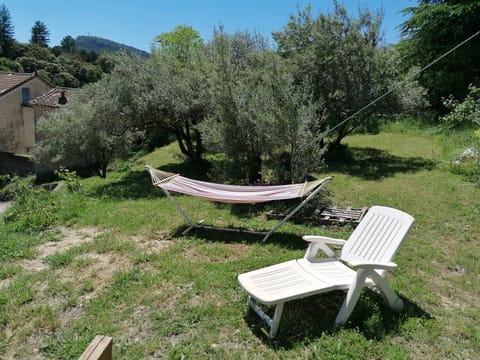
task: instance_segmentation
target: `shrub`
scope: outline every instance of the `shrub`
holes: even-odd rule
[[[73,192],[81,190],[82,186],[81,187],[80,179],[76,172],[74,171],[70,171],[66,168],[62,168],[54,173],[58,176],[60,180],[63,180],[66,185],[66,187],[69,192]]]
[[[443,100],[443,104],[450,112],[441,119],[445,129],[456,129],[471,126],[476,124],[480,125],[480,88],[470,85],[468,94],[464,100],[460,102],[451,96]]]
[[[451,129],[470,128],[476,125],[480,126],[480,88],[470,85],[468,94],[465,99],[461,102],[455,99],[451,96],[443,101],[444,106],[451,112],[442,118],[443,123],[442,130]],[[480,130],[473,130],[472,144],[474,156],[466,161],[455,163],[452,168],[453,172],[464,176],[472,180],[478,185],[480,185],[480,157],[478,154],[480,151]]]
[[[13,178],[12,183],[12,192],[14,196],[14,201],[13,206],[9,208],[4,217],[4,222],[8,231],[29,234],[33,234],[46,229],[58,223],[70,223],[77,217],[84,205],[82,196],[74,194],[67,194],[65,191],[52,193],[40,187],[34,187],[28,179]],[[74,173],[67,173],[67,189],[70,193],[76,189],[80,189],[80,184]]]
[[[13,231],[29,233],[43,230],[52,225],[55,221],[55,202],[52,195],[45,190],[38,188],[34,188],[29,181],[24,179],[14,178],[13,181],[14,187],[13,191],[15,200],[14,204],[9,210],[5,216],[4,221]]]

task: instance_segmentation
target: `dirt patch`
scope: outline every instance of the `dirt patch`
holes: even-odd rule
[[[7,279],[0,280],[0,290],[1,290],[7,287],[11,284],[12,280],[11,278],[7,278]]]
[[[77,229],[63,228],[59,229],[61,233],[60,238],[63,240],[57,241],[51,241],[43,244],[36,247],[37,255],[35,259],[27,259],[19,261],[19,264],[26,270],[31,272],[40,271],[45,269],[49,266],[44,263],[45,258],[51,255],[64,252],[74,247],[93,241],[96,237],[102,233],[99,229],[92,227],[88,228]]]
[[[36,257],[33,259],[23,259],[17,262],[15,262],[28,272],[36,272],[44,270],[48,268],[48,264],[45,263],[45,258],[51,255],[64,252],[74,247],[91,242],[99,235],[104,233],[97,228],[90,227],[79,229],[74,229],[64,227],[55,229],[61,233],[58,237],[62,240],[56,241],[50,241],[36,247]],[[6,288],[13,280],[13,278],[8,278],[0,281],[0,289]]]
[[[0,214],[3,214],[7,209],[13,205],[13,202],[11,201],[8,201],[4,202],[0,202]]]
[[[173,244],[172,240],[149,238],[138,236],[128,238],[129,241],[133,241],[134,245],[139,249],[148,252],[156,253],[160,253]]]
[[[46,283],[38,284],[35,289],[35,299],[27,305],[23,312],[27,313],[43,304],[47,304],[55,311],[55,328],[65,328],[83,316],[85,306],[93,299],[101,294],[111,284],[114,274],[118,271],[128,270],[131,265],[128,259],[112,254],[84,254],[78,256],[73,264],[66,267],[55,270],[52,276],[60,282],[71,283],[74,278],[74,292],[81,294],[73,306],[65,307],[66,298],[62,295],[56,294],[52,295]],[[40,349],[44,346],[44,337],[52,333],[53,329],[47,329],[37,328],[27,323],[21,325],[13,323],[6,326],[5,332],[9,339],[9,345],[6,350],[7,358],[21,358],[26,350],[28,359],[43,359]]]
[[[49,269],[49,281],[36,282],[33,286],[34,298],[20,310],[26,314],[46,304],[50,307],[54,318],[54,328],[39,328],[32,322],[19,323],[13,322],[5,327],[8,340],[8,344],[5,350],[8,358],[17,358],[28,349],[25,358],[38,359],[44,358],[40,350],[44,345],[45,337],[54,332],[56,328],[62,329],[69,326],[83,316],[85,306],[94,299],[100,296],[111,284],[116,273],[128,271],[132,267],[132,263],[126,255],[112,251],[99,253],[92,251],[76,255],[73,260],[64,266],[52,267],[45,263],[45,259],[51,255],[63,253],[71,249],[94,241],[103,232],[97,228],[91,227],[80,229],[62,228],[56,229],[58,241],[51,241],[36,247],[36,255],[34,259],[22,260],[17,263],[30,273]],[[139,305],[135,310],[132,322],[127,325],[128,330],[124,336],[128,341],[146,341],[145,335],[150,333],[146,328],[147,320],[150,313],[149,309]],[[154,234],[152,238],[140,237],[131,237],[124,239],[130,242],[137,248],[146,252],[159,253],[169,247],[173,241],[158,239]],[[7,285],[13,278],[2,280],[2,285]],[[34,315],[33,320],[38,322],[39,315]]]
[[[247,245],[238,243],[228,243],[223,245],[233,252],[237,254],[245,254],[249,249],[249,247]]]
[[[137,343],[144,343],[150,340],[156,336],[152,331],[150,327],[149,318],[151,314],[151,310],[147,307],[142,305],[138,305],[133,309],[132,314],[128,319],[124,320],[122,326],[125,330],[118,338],[119,341],[125,341]]]

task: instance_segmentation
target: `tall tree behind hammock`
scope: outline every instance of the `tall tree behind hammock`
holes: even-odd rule
[[[365,8],[361,9],[358,18],[349,17],[345,8],[334,2],[334,11],[329,14],[320,13],[317,17],[312,16],[310,6],[292,16],[282,31],[274,33],[273,36],[278,45],[278,53],[289,62],[297,87],[308,90],[316,106],[316,117],[315,130],[320,134],[334,128],[327,141],[331,146],[339,145],[343,138],[359,128],[367,130],[376,129],[379,120],[387,113],[401,111],[401,102],[396,99],[398,92],[359,113],[356,117],[347,122],[342,121],[388,91],[396,77],[394,52],[382,43],[381,28],[382,16],[380,12],[373,12]],[[409,93],[404,93],[400,96],[409,96]],[[407,85],[415,87],[414,82]],[[421,92],[413,91],[412,94]]]
[[[401,26],[403,39],[399,44],[398,49],[402,55],[404,66],[407,68],[413,65],[423,66],[429,63],[441,54],[450,49],[473,34],[480,29],[480,0],[420,0],[417,7],[408,7],[402,11],[410,17]],[[423,72],[420,76],[419,81],[429,92],[429,100],[435,110],[445,111],[442,104],[442,99],[451,95],[458,99],[463,99],[468,92],[469,84],[479,85],[480,79],[480,36],[477,36],[434,66]]]
[[[224,161],[219,163],[215,172],[237,182],[252,183],[265,180],[283,184],[295,181],[304,181],[308,173],[317,169],[321,158],[320,138],[311,131],[314,115],[308,96],[294,86],[290,70],[286,64],[261,36],[244,33],[226,34],[221,27],[214,35],[213,41],[206,48],[210,87],[213,105],[211,110],[199,126],[208,151],[225,155]]]

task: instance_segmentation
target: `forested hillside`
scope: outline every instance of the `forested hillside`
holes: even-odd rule
[[[77,47],[82,50],[93,51],[99,53],[106,51],[107,52],[114,52],[125,51],[125,52],[147,58],[151,55],[150,54],[142,50],[123,44],[110,40],[99,37],[93,36],[77,36],[76,41]]]
[[[0,71],[11,72],[25,72],[29,73],[36,72],[43,79],[53,85],[69,87],[79,87],[85,84],[98,81],[104,73],[110,73],[114,66],[114,61],[110,53],[122,51],[144,57],[148,57],[148,53],[134,48],[105,39],[92,36],[80,36],[76,39],[69,35],[65,36],[59,45],[50,46],[50,33],[46,25],[41,21],[37,21],[32,25],[30,42],[26,43],[19,42],[15,37],[14,19],[11,18],[8,8],[0,3]]]

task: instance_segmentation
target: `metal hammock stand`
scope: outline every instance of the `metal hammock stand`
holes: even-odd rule
[[[331,181],[332,177],[327,177],[323,179],[299,184],[264,186],[244,186],[217,184],[190,179],[177,174],[170,173],[158,170],[150,166],[145,166],[150,175],[154,186],[160,187],[168,198],[176,208],[179,213],[189,225],[187,229],[182,232],[183,236],[193,229],[208,229],[264,235],[263,243],[277,230],[312,199]],[[170,194],[170,191],[181,193],[194,196],[211,201],[227,203],[248,203],[252,204],[278,200],[283,200],[297,198],[304,198],[303,201],[292,210],[278,223],[269,232],[251,231],[202,225],[204,220],[195,223],[185,212]]]

